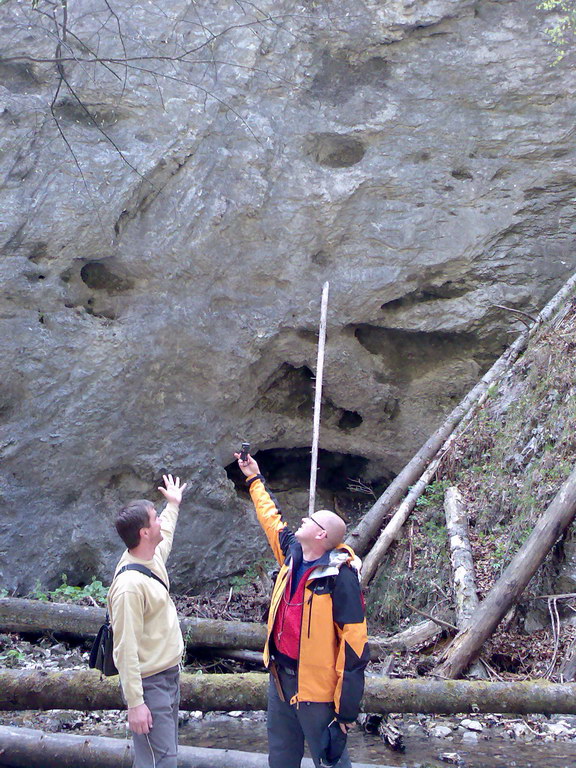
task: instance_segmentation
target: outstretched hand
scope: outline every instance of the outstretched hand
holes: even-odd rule
[[[187,485],[187,482],[181,485],[179,477],[174,478],[171,474],[167,475],[163,475],[163,478],[165,487],[160,486],[158,489],[164,496],[167,502],[178,506],[181,502],[183,493]]]
[[[259,466],[255,460],[248,453],[246,461],[241,460],[241,455],[238,451],[238,453],[234,453],[234,457],[238,460],[238,465],[243,474],[247,477],[258,474],[260,474]]]

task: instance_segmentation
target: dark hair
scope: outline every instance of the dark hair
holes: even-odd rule
[[[140,544],[140,529],[149,527],[150,523],[149,514],[150,509],[154,508],[154,504],[150,501],[143,499],[138,500],[132,500],[117,513],[115,521],[116,530],[128,549],[132,549]]]

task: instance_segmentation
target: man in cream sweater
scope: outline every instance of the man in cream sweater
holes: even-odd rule
[[[186,484],[180,485],[180,478],[164,475],[164,487],[158,488],[168,502],[160,515],[152,502],[145,500],[131,501],[117,513],[115,523],[117,531],[127,547],[118,564],[108,596],[108,605],[114,636],[114,658],[128,710],[128,724],[133,734],[135,758],[134,768],[177,768],[179,688],[179,667],[184,645],[175,606],[168,592],[169,582],[165,563],[170,553],[181,500]],[[144,567],[142,571],[130,569],[121,571],[127,565]]]

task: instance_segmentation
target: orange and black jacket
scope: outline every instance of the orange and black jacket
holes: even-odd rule
[[[308,576],[305,587],[297,673],[298,683],[297,694],[290,702],[333,702],[337,719],[345,723],[354,721],[357,717],[364,688],[364,673],[369,657],[364,607],[358,576],[359,562],[351,548],[343,544],[322,557]],[[258,518],[276,559],[281,567],[274,586],[269,613],[267,638],[264,650],[264,663],[268,667],[270,663],[272,633],[280,602],[289,583],[292,569],[297,569],[302,560],[302,548],[293,533],[289,530],[272,498],[266,489],[261,474],[246,478]]]

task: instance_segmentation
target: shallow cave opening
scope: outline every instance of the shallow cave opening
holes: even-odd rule
[[[358,455],[335,452],[319,449],[318,461],[317,488],[338,495],[356,493],[350,490],[350,486],[360,480],[364,481],[378,496],[393,478],[384,468],[381,476],[375,478],[368,459]],[[254,456],[271,491],[301,491],[309,489],[311,460],[311,447],[269,449],[256,452]],[[245,492],[244,478],[235,461],[225,467],[228,476],[234,483],[239,491]]]
[[[363,422],[363,418],[358,412],[354,411],[343,410],[339,419],[338,424],[338,428],[347,431],[359,427]]]

